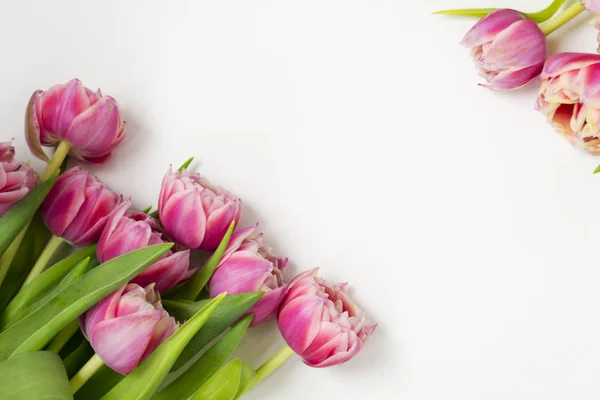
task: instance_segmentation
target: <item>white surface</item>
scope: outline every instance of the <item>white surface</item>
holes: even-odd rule
[[[534,111],[535,87],[503,95],[480,88],[468,51],[457,44],[474,21],[430,16],[438,8],[505,5],[541,9],[547,1],[406,0],[200,1],[112,1],[94,2],[66,1],[4,1],[0,6],[0,33],[3,55],[0,65],[0,116],[4,137],[15,136],[20,157],[26,153],[22,136],[22,114],[31,91],[74,77],[117,98],[128,122],[129,135],[111,163],[94,170],[116,190],[132,196],[137,207],[155,204],[162,176],[170,163],[178,164],[194,154],[200,171],[213,181],[232,190],[244,200],[246,223],[260,222],[268,244],[292,259],[294,272],[320,265],[325,278],[350,281],[353,296],[381,326],[361,354],[346,365],[324,370],[311,369],[294,359],[245,398],[252,399],[545,399],[597,399],[600,395],[600,212],[600,177],[590,174],[600,160],[577,153],[546,124],[542,115]],[[595,51],[595,32],[582,18],[551,38],[551,50]],[[240,352],[256,366],[281,344],[274,325],[255,328]]]

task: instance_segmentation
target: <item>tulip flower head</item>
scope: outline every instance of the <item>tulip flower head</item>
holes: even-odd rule
[[[150,285],[144,288],[136,284],[130,283],[108,296],[85,313],[80,319],[82,331],[95,351],[105,364],[117,372],[126,374],[132,371],[162,343],[174,333],[180,325],[163,309],[158,292]]]
[[[71,145],[70,155],[79,160],[91,163],[102,163],[108,159],[112,151],[123,139],[125,135],[125,123],[121,118],[115,99],[109,96],[103,96],[100,90],[93,92],[89,89],[84,87],[79,80],[74,79],[66,83],[53,86],[47,91],[38,90],[33,93],[26,112],[26,139],[33,154],[42,159],[47,161],[48,157],[41,146],[56,147],[62,139]]]
[[[110,190],[94,176],[87,171],[78,167],[73,167],[59,176],[41,206],[40,211],[45,224],[54,235],[60,237],[77,246],[82,246],[97,242],[111,213],[120,202],[120,196]]]
[[[148,246],[165,243],[164,238],[157,221],[149,215],[142,213],[135,213],[128,211],[131,201],[125,201],[117,207],[108,220],[99,240],[97,251],[98,261],[104,262],[128,252]],[[180,282],[188,272],[190,251],[186,250],[173,253],[170,249],[166,254],[130,281],[144,287],[155,282],[155,290],[161,293],[171,288]]]
[[[0,215],[3,215],[15,203],[21,199],[34,187],[39,183],[39,178],[35,171],[30,167],[28,163],[24,163],[19,161],[14,158],[15,150],[11,142],[0,142]]]
[[[159,217],[165,232],[176,242],[188,248],[211,251],[216,249],[226,233],[232,221],[237,224],[241,215],[241,201],[222,188],[212,185],[198,174],[190,174],[187,170],[172,172],[171,167],[163,178],[158,205]]]
[[[600,55],[596,54],[576,53],[561,53],[548,58],[541,76],[542,81],[537,102],[536,108],[544,113],[549,121],[561,135],[576,147],[584,150],[594,155],[600,155]]]
[[[545,35],[534,21],[528,19],[516,10],[502,9],[490,13],[476,23],[463,39],[461,45],[472,48],[472,55],[475,61],[477,69],[482,77],[488,82],[482,86],[497,90],[508,90],[521,87],[536,77],[541,73],[547,53],[547,45]]]
[[[221,293],[236,294],[263,291],[263,295],[260,299],[247,313],[254,313],[252,325],[256,325],[271,319],[275,314],[287,291],[287,286],[283,279],[282,272],[286,267],[288,259],[273,255],[269,249],[262,244],[262,234],[256,232],[257,225],[242,229],[232,235],[228,246],[220,262],[209,283],[210,296],[215,297]]]
[[[355,305],[349,297],[346,291],[347,284],[330,284],[318,276],[316,269],[300,274],[290,282],[288,291],[280,307],[278,315],[278,325],[284,339],[290,348],[303,358],[306,364],[313,367],[327,367],[345,362],[358,353],[370,335],[374,332],[376,325],[366,320],[363,311]]]

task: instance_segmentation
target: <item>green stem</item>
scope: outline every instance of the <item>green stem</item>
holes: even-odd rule
[[[540,28],[545,35],[547,36],[555,31],[559,28],[564,25],[585,10],[581,3],[577,1],[564,10],[564,11],[548,21],[542,24],[540,24]]]
[[[104,364],[101,358],[95,353],[82,368],[71,378],[70,383],[72,393],[75,393],[92,377]]]
[[[30,282],[38,276],[46,268],[50,261],[52,257],[58,249],[65,241],[61,238],[57,236],[53,235],[50,239],[37,260],[26,279],[22,286],[24,286]]]
[[[59,170],[64,160],[67,156],[71,148],[70,144],[63,140],[64,141],[60,141],[51,160],[48,163],[41,177],[42,181],[46,180]]]
[[[9,268],[12,263],[23,240],[27,231],[29,224],[27,224],[13,241],[5,252],[0,259],[0,287],[4,279],[5,278]]]
[[[562,6],[566,0],[553,0],[551,4],[544,9],[533,13],[521,13],[526,17],[538,23],[546,21],[552,17]],[[438,15],[442,15],[465,16],[482,18],[494,11],[498,11],[498,8],[480,8],[478,9],[458,9],[442,10],[432,13]]]
[[[48,346],[46,350],[54,352],[58,354],[62,349],[65,345],[78,330],[79,328],[79,321],[75,320],[65,327],[53,340]]]
[[[259,383],[267,377],[273,372],[281,366],[286,361],[295,354],[293,350],[288,346],[286,345],[283,347],[261,366],[256,370],[256,377],[252,384],[254,386]]]

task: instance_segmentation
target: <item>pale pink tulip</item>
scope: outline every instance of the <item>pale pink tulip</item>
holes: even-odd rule
[[[40,209],[41,215],[46,225],[53,234],[60,237],[77,246],[81,246],[93,243],[97,241],[111,213],[120,202],[120,196],[110,190],[94,176],[87,171],[78,167],[74,167],[60,175],[42,204]]]
[[[106,224],[98,243],[97,252],[97,257],[100,262],[105,262],[128,252],[148,246],[165,243],[164,238],[157,221],[147,214],[130,212],[128,209],[131,203],[127,200],[117,207]],[[171,288],[181,281],[188,272],[190,251],[186,250],[173,253],[170,249],[166,254],[130,281],[145,287],[153,282],[157,291],[161,293]]]
[[[262,243],[262,235],[256,232],[257,224],[239,231],[232,235],[228,246],[209,284],[210,296],[214,297],[222,293],[235,294],[264,291],[264,296],[247,312],[255,314],[251,325],[256,325],[271,319],[277,310],[287,291],[287,286],[284,282],[281,271],[286,267],[288,259],[275,256]]]
[[[289,283],[289,290],[280,307],[278,315],[278,325],[284,339],[293,351],[302,357],[306,364],[313,367],[327,367],[345,362],[357,354],[363,346],[365,342],[375,329],[376,325],[366,320],[363,312],[349,297],[346,291],[347,284],[330,284],[318,276],[317,269],[301,273]]]
[[[600,155],[600,55],[583,53],[561,53],[548,58],[541,76],[542,81],[536,108],[544,113],[549,121],[562,136],[575,146],[595,155]]]
[[[122,374],[126,374],[132,371],[162,343],[178,329],[179,325],[162,307],[159,293],[154,290],[153,285],[144,287],[129,283],[110,295],[87,311],[80,319],[82,331],[97,354],[107,366]]]
[[[158,204],[159,217],[165,231],[174,241],[186,247],[194,249],[213,250],[217,248],[232,221],[237,224],[241,215],[241,201],[222,188],[212,185],[198,174],[190,174],[186,169],[182,172],[173,172],[170,168],[163,179]]]
[[[478,21],[462,40],[461,44],[466,47],[472,48],[472,55],[479,73],[488,83],[481,85],[496,90],[507,90],[521,87],[536,77],[541,73],[544,61],[547,55],[547,45],[545,35],[534,21],[528,19],[517,11],[508,9],[496,10]]]
[[[33,188],[39,183],[39,178],[37,174],[28,164],[19,161],[14,158],[15,151],[12,142],[0,142],[0,216],[4,214],[15,203],[20,200]]]
[[[41,146],[56,147],[61,140],[68,142],[72,147],[69,155],[81,161],[92,163],[102,163],[108,159],[112,151],[123,139],[125,135],[125,123],[121,118],[115,99],[109,96],[103,96],[100,90],[93,92],[89,89],[84,87],[79,80],[74,79],[64,84],[52,86],[49,90],[45,91],[38,90],[33,93],[27,109],[25,122],[26,138],[30,148],[35,156],[47,161],[48,157]]]

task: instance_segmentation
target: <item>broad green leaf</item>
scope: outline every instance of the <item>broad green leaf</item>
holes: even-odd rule
[[[16,203],[4,214],[0,218],[0,256],[2,255],[25,226],[31,221],[39,207],[51,188],[57,177],[57,173],[55,175],[37,186],[32,190],[21,200]]]
[[[50,267],[28,284],[22,288],[0,315],[0,329],[4,328],[12,321],[13,323],[27,315],[27,308],[30,312],[33,308],[28,308],[52,293],[56,292],[57,285],[63,285],[63,280],[75,266],[83,260],[95,254],[96,250],[96,244],[85,247],[80,250]]]
[[[23,240],[21,244],[16,251],[16,253],[9,267],[0,287],[0,310],[4,309],[18,292],[34,264],[42,252],[51,234],[43,222],[38,211],[35,215],[28,227]]]
[[[259,300],[263,292],[226,296],[211,315],[206,323],[202,328],[186,346],[173,367],[172,371],[178,369],[188,361],[240,318]],[[75,400],[96,400],[100,398],[125,377],[115,372],[108,367],[103,366],[75,393]],[[186,321],[209,303],[209,301],[196,302],[163,300],[163,305],[167,311],[179,321]]]
[[[15,324],[10,327],[0,334],[0,360],[4,360],[11,356],[24,352],[38,350],[42,348],[64,327],[96,303],[117,289],[159,258],[171,248],[172,244],[161,244],[136,250],[110,260],[89,272],[50,299],[44,304]]]
[[[20,354],[10,359],[0,363],[1,398],[9,400],[38,400],[42,399],[55,400],[73,400],[66,373],[60,358],[55,353],[46,351],[38,351]]]
[[[162,400],[187,399],[192,395],[225,363],[239,343],[246,331],[252,319],[253,315],[249,315],[239,322],[197,360],[181,375],[158,393],[152,400]]]
[[[165,298],[189,300],[195,300],[211,278],[216,268],[220,262],[226,249],[235,226],[235,222],[231,222],[228,230],[217,248],[213,254],[203,267],[190,279],[183,284],[174,288],[165,294]]]
[[[235,400],[240,392],[243,391],[248,381],[254,380],[254,372],[245,362],[238,358],[233,360],[223,367],[208,380],[192,398],[192,400]]]
[[[80,345],[65,358],[63,362],[67,375],[69,379],[73,377],[86,363],[95,353],[88,341],[84,337],[84,339],[80,341]]]
[[[194,159],[194,157],[192,157],[187,160],[179,167],[178,172],[180,172],[181,173],[185,168],[186,170],[193,161]]]
[[[182,352],[174,366],[173,370],[179,369],[213,340],[241,317],[259,300],[263,293],[257,292],[255,293],[250,293],[227,296],[214,313],[210,317],[208,322],[202,330],[191,340]],[[206,301],[191,303],[184,303],[165,300],[162,304],[170,314],[175,316],[177,320],[184,320],[194,313],[197,308],[206,305]]]
[[[101,399],[107,400],[120,400],[124,399],[133,400],[139,400],[148,399],[153,396],[163,380],[169,372],[179,355],[186,345],[207,321],[209,317],[226,295],[223,294],[216,297],[208,304],[189,320],[182,325],[176,332],[163,343],[145,360],[116,386]]]

